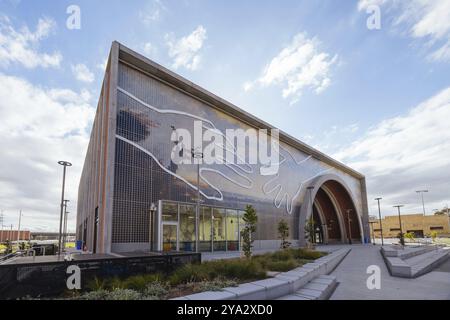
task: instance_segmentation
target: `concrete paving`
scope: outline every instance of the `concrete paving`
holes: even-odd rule
[[[375,246],[371,245],[351,245],[352,250],[340,264],[331,274],[337,276],[338,285],[335,291],[329,299],[334,300],[391,300],[395,299],[414,300],[426,300],[431,299],[450,300],[450,273],[446,266],[437,268],[436,270],[414,279],[399,278],[390,276],[380,252],[380,245]],[[377,265],[381,271],[381,289],[368,289],[366,284],[367,280],[370,275],[366,273],[367,267],[371,265]],[[335,250],[335,247],[342,248],[343,246],[324,246],[316,249],[331,251]]]

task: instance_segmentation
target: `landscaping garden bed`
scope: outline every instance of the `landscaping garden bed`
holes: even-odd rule
[[[289,248],[272,253],[268,253],[247,258],[243,258],[209,261],[198,264],[188,264],[180,267],[169,274],[149,274],[137,275],[125,278],[121,278],[93,279],[87,289],[81,292],[67,292],[63,298],[68,299],[99,300],[149,300],[168,299],[205,291],[218,291],[225,287],[236,286],[242,283],[268,278],[268,274],[272,272],[283,272],[291,270],[326,255],[326,253],[302,248],[298,249]]]

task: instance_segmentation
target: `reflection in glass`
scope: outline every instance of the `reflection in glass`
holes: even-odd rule
[[[215,208],[213,208],[213,235],[214,233],[213,242],[213,247],[214,251],[225,251],[226,249],[226,232],[225,213],[225,209]]]
[[[229,251],[235,251],[239,250],[239,226],[238,215],[237,210],[235,210],[227,209],[226,214],[227,212],[226,221],[226,228],[227,250]]]
[[[196,231],[195,227],[196,223],[196,218],[195,220],[196,213],[195,206],[191,205],[180,205],[179,237],[179,251],[195,251],[195,237]]]
[[[163,251],[176,251],[177,233],[177,226],[175,225],[163,225]]]
[[[211,217],[212,209],[209,207],[201,207],[200,209],[199,224],[199,251],[202,252],[207,252],[211,251],[212,248],[211,243],[211,238],[212,230]]]
[[[163,203],[162,212],[162,220],[165,221],[178,221],[178,205],[173,203]]]

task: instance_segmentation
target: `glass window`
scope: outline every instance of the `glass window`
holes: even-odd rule
[[[179,209],[180,209],[179,234],[179,251],[195,251],[195,246],[196,224],[196,210],[195,206],[191,205],[180,205]]]
[[[199,226],[199,251],[204,252],[208,252],[212,250],[212,241],[211,243],[212,227],[211,218],[212,212],[212,208],[208,207],[200,207]]]
[[[239,229],[238,224],[239,226],[238,214],[237,210],[226,209],[226,214],[227,212],[226,221],[226,228],[227,250],[230,251],[235,251],[239,250]]]
[[[177,232],[177,226],[175,225],[163,225],[163,251],[174,251],[176,250]]]
[[[178,221],[178,205],[173,203],[163,203],[162,208],[162,220],[165,221]]]
[[[213,208],[213,241],[214,251],[225,251],[226,249],[226,223],[225,219],[226,217],[225,213],[225,209],[217,208]]]

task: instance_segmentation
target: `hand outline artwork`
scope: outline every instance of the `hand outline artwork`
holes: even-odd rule
[[[280,208],[285,201],[286,212],[291,215],[295,201],[300,195],[305,185],[313,179],[330,171],[330,168],[326,169],[318,166],[320,170],[316,170],[311,174],[306,170],[301,170],[301,166],[314,159],[311,155],[307,156],[303,159],[297,161],[290,151],[278,144],[279,152],[279,171],[291,168],[291,171],[289,175],[284,175],[284,177],[289,177],[289,180],[294,180],[293,185],[289,186],[282,182],[280,176],[280,172],[277,173],[262,185],[262,192],[267,196],[272,195],[273,203],[276,208]],[[308,172],[307,176],[300,177],[296,183],[292,176],[292,173],[298,173],[299,177],[306,172]]]
[[[190,113],[182,111],[170,109],[159,109],[145,102],[119,86],[118,91],[136,102],[141,106],[151,110],[161,115],[177,116],[189,118],[193,121],[201,121],[203,130],[213,130],[221,134],[225,143],[220,145],[216,144],[215,145],[223,148],[224,153],[231,153],[241,161],[237,163],[227,163],[225,160],[220,168],[225,170],[219,170],[205,165],[200,167],[199,171],[201,180],[219,196],[210,194],[200,188],[200,193],[205,199],[223,201],[223,194],[218,185],[205,176],[211,174],[219,176],[236,185],[243,188],[250,189],[253,187],[253,180],[248,176],[253,172],[253,168],[239,157],[234,146],[220,130],[218,130],[212,121]],[[181,175],[171,171],[170,166],[165,166],[159,158],[151,151],[138,143],[116,133],[116,138],[138,149],[151,157],[163,171],[181,180],[191,188],[197,192],[197,186]],[[184,152],[190,152],[190,150],[184,150]],[[230,173],[223,172],[226,170]]]

